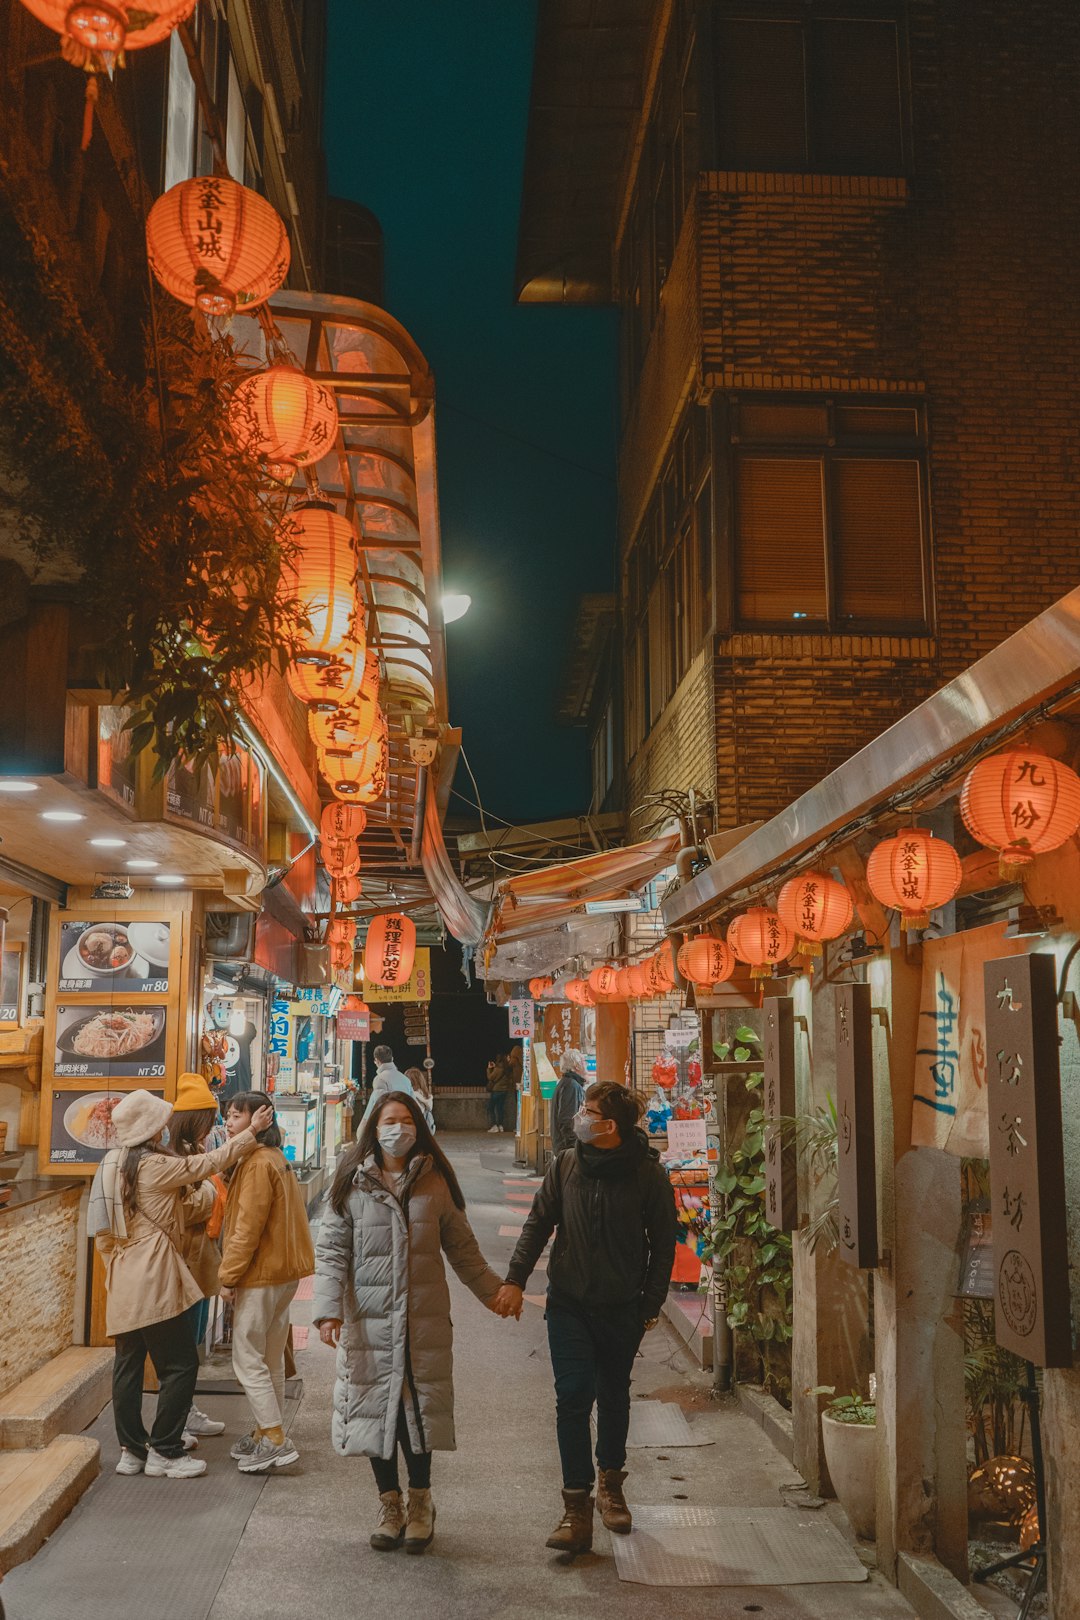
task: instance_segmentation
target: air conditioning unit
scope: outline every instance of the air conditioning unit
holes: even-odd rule
[[[330,961],[330,950],[327,944],[300,944],[298,948],[297,985],[305,987],[322,987],[331,984]]]
[[[218,961],[248,961],[252,959],[254,942],[255,916],[249,913],[238,913],[211,911],[206,914],[205,929],[206,952],[208,957]]]

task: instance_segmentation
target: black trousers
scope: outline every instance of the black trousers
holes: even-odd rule
[[[427,1451],[416,1452],[412,1448],[403,1404],[399,1409],[394,1456],[388,1459],[370,1458],[373,1471],[380,1494],[400,1490],[398,1450],[404,1457],[409,1485],[415,1489],[430,1489],[432,1454]]]
[[[149,1446],[166,1458],[175,1458],[184,1455],[182,1439],[184,1425],[193,1400],[199,1364],[189,1311],[178,1316],[116,1336],[112,1386],[115,1426],[121,1446],[145,1459]],[[160,1382],[156,1414],[149,1436],[142,1415],[144,1363],[148,1355]]]
[[[626,1459],[626,1444],[630,1419],[630,1388],[633,1365],[645,1329],[639,1304],[596,1310],[566,1307],[548,1300],[546,1316],[556,1395],[556,1427],[565,1490],[591,1489],[594,1479],[590,1417],[595,1403],[597,1414],[596,1461],[602,1470],[622,1469]]]

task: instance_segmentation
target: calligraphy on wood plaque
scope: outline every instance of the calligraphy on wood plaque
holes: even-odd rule
[[[986,962],[984,970],[987,1044],[987,1103],[990,1132],[990,1173],[995,1291],[995,1337],[999,1345],[1042,1368],[1072,1365],[1066,1212],[1055,959],[1046,952]]]
[[[767,997],[764,1002],[764,1039],[763,1110],[766,1122],[764,1134],[766,1218],[773,1227],[786,1232],[794,1231],[798,1224],[796,1144],[790,1126],[785,1131],[778,1122],[783,1118],[792,1119],[796,1112],[794,1029],[793,1000],[788,997]]]
[[[839,1253],[848,1263],[863,1269],[876,1267],[878,1260],[877,1206],[871,1014],[871,990],[868,984],[852,983],[839,986],[836,991],[836,1076]]]

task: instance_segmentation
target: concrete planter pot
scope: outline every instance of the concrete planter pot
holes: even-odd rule
[[[839,1421],[822,1412],[822,1430],[825,1456],[834,1489],[857,1536],[874,1541],[876,1532],[875,1517],[876,1431],[875,1425]]]

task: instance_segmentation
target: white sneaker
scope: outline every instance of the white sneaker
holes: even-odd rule
[[[185,1425],[185,1432],[198,1436],[214,1436],[222,1434],[227,1426],[224,1422],[212,1419],[193,1404],[190,1410]]]
[[[185,1451],[190,1452],[197,1448],[199,1444],[199,1438],[196,1434],[185,1428],[182,1437],[182,1441]]]
[[[206,1462],[190,1456],[184,1456],[177,1458],[165,1458],[151,1448],[147,1457],[144,1470],[146,1477],[193,1478],[206,1473],[207,1466]]]
[[[287,1466],[299,1460],[299,1453],[287,1435],[280,1444],[276,1444],[263,1435],[251,1452],[238,1459],[238,1468],[241,1473],[259,1473],[266,1472],[273,1468]]]
[[[229,1454],[232,1459],[238,1462],[242,1459],[253,1454],[259,1443],[258,1437],[252,1432],[239,1438],[232,1446]]]
[[[486,1134],[498,1134],[500,1131],[500,1127],[496,1125],[491,1126]]]
[[[126,1448],[122,1448],[120,1458],[115,1469],[116,1473],[122,1475],[138,1475],[143,1473],[145,1464],[143,1459],[133,1452]]]

